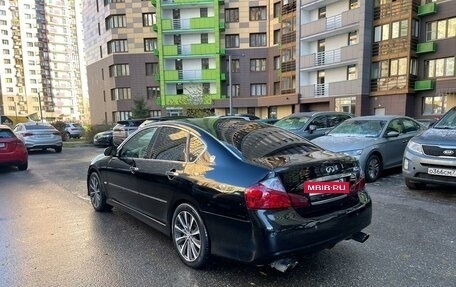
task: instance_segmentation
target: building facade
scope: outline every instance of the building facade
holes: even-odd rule
[[[112,122],[130,117],[133,99],[146,98],[152,115],[176,115],[184,113],[186,107],[197,107],[209,109],[216,114],[254,114],[262,118],[280,118],[294,112],[318,110],[346,111],[358,115],[385,114],[399,114],[422,118],[441,114],[454,104],[455,12],[455,0],[376,0],[268,0],[246,1],[196,0],[164,0],[140,1],[101,0],[86,1],[85,12],[86,49],[88,60],[88,73],[91,101],[96,122]]]
[[[61,120],[82,122],[89,118],[85,108],[84,85],[85,79],[80,67],[84,59],[80,56],[82,51],[77,31],[82,5],[73,1],[43,1],[27,0],[22,1],[12,0],[0,0],[0,22],[1,40],[0,67],[1,73],[0,80],[2,113],[8,116],[30,116],[36,118],[42,118],[49,121]]]

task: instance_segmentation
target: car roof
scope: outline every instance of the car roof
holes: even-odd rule
[[[297,112],[292,114],[286,117],[310,117],[318,115],[326,115],[324,114],[331,115],[348,115],[352,116],[352,114],[344,112],[330,111],[311,111],[307,112]]]
[[[398,118],[405,118],[414,120],[411,118],[406,116],[394,115],[375,115],[371,116],[361,116],[355,117],[349,120],[358,120],[362,119],[367,120],[390,120]]]
[[[7,129],[11,130],[11,128],[10,127],[6,125],[0,124],[0,129]]]

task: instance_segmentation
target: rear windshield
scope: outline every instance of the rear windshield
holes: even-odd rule
[[[0,129],[0,138],[13,138],[15,137],[14,133],[10,130],[6,129]]]
[[[53,126],[43,125],[27,125],[25,126],[27,130],[54,130],[54,127]]]
[[[264,157],[293,154],[304,154],[315,151],[320,149],[305,139],[295,134],[280,128],[259,122],[236,119],[225,119],[210,119],[213,124],[203,123],[204,119],[195,119],[195,121],[188,121],[196,124],[211,133],[231,149],[235,149],[244,157],[248,159],[254,159]]]
[[[83,127],[79,124],[73,124],[73,126],[78,128]]]

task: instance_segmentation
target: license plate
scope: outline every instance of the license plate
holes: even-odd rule
[[[428,174],[435,175],[443,176],[447,176],[456,177],[456,170],[449,169],[433,168],[428,168]]]
[[[5,143],[0,143],[0,148],[5,148],[6,144],[5,146]]]

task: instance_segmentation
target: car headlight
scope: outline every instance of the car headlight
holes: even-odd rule
[[[358,149],[356,150],[344,151],[343,154],[354,157],[358,159],[359,159],[359,158],[363,151],[362,149]]]
[[[416,153],[423,154],[424,154],[423,150],[422,145],[410,140],[407,145],[407,149]]]

